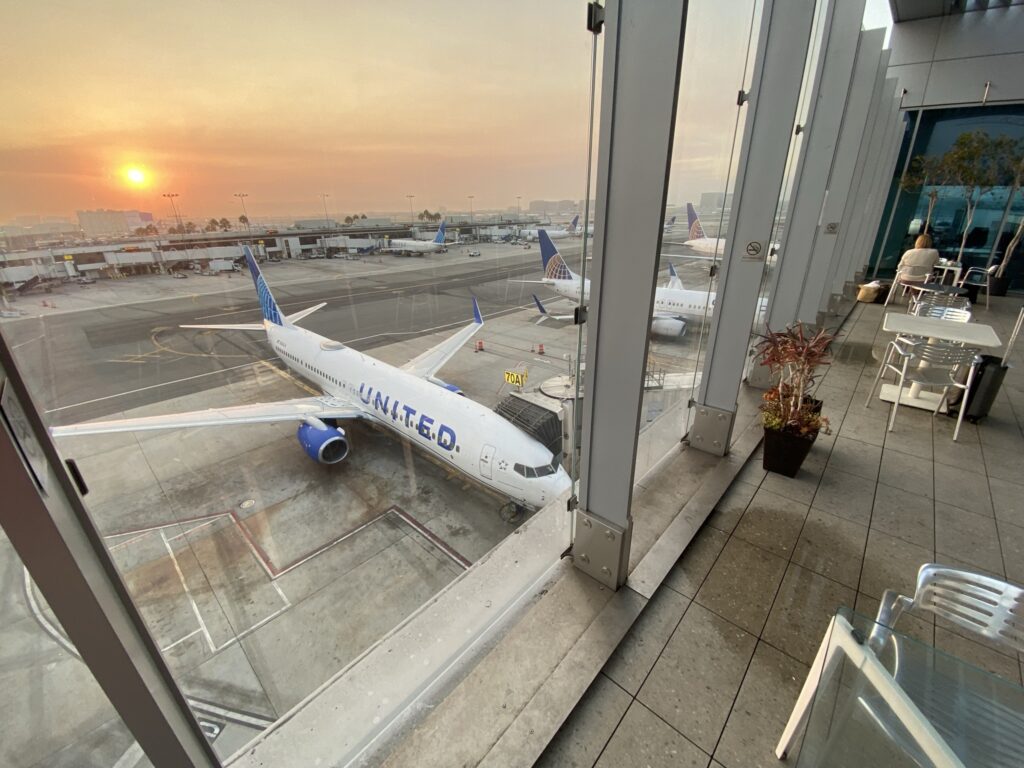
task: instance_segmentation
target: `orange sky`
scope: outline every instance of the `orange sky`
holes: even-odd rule
[[[0,223],[20,214],[70,215],[85,207],[141,208],[168,217],[163,192],[175,191],[184,217],[238,216],[237,192],[246,192],[250,216],[313,215],[322,210],[320,192],[328,192],[329,214],[405,210],[411,193],[416,208],[465,210],[472,193],[476,210],[514,207],[516,198],[583,198],[590,49],[582,0],[523,0],[512,5],[468,0],[348,2],[313,0],[291,3],[247,1],[157,3],[53,0],[45,3],[6,3],[0,21],[9,32],[1,49],[3,119],[0,123]],[[671,200],[722,188],[724,181],[753,0],[731,0],[727,21],[717,0],[692,0],[691,21],[702,33],[688,38]],[[149,170],[149,188],[129,190],[121,173],[127,163]]]

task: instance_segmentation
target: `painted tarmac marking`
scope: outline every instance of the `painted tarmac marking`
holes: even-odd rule
[[[160,535],[169,554],[184,591],[190,603],[193,612],[199,624],[211,652],[216,652],[217,649],[214,643],[211,635],[194,598],[189,587],[188,587],[176,556],[163,530],[161,530]]]
[[[189,639],[202,631],[198,628],[183,637],[175,641],[160,650],[162,653],[166,653],[181,643]]]

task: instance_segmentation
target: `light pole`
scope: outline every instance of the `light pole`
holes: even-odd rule
[[[470,207],[471,221],[471,226],[473,225],[474,221],[473,205],[474,195],[468,195],[469,203]]]
[[[251,233],[250,225],[246,207],[245,203],[245,199],[249,195],[246,193],[235,193],[234,196],[240,200],[243,211],[243,215],[245,219],[245,223],[247,231]]]
[[[325,216],[324,222],[325,230],[329,225],[329,218],[327,210],[326,200],[330,195],[327,193],[321,193],[320,195],[322,199],[323,204],[323,208]]]
[[[182,222],[175,203],[175,198],[180,196],[176,193],[163,193],[162,196],[170,200],[170,201],[177,225],[180,234],[184,234]]]
[[[521,219],[521,196],[517,195],[516,197],[517,201],[517,221]]]
[[[408,194],[407,193],[406,197],[409,201],[410,211],[410,221],[411,225],[415,221],[413,209],[413,200],[416,195]]]

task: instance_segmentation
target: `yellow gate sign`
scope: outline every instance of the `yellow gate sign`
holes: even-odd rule
[[[509,384],[522,388],[525,384],[527,379],[527,370],[519,371],[506,370],[504,373],[505,382]]]

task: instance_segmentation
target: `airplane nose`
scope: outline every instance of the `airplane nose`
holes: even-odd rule
[[[565,491],[571,489],[573,484],[572,478],[568,474],[563,468],[560,468],[553,479],[552,497],[556,497]]]

